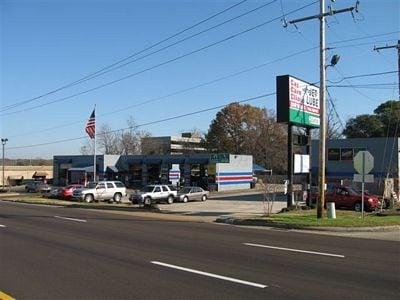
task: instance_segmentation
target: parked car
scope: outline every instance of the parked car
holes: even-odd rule
[[[115,201],[118,203],[122,201],[122,197],[126,196],[126,187],[122,182],[118,181],[101,181],[97,183],[93,182],[88,184],[87,188],[75,189],[73,192],[73,198],[78,200],[82,200],[88,203],[95,201],[103,201],[107,200],[111,202]]]
[[[41,181],[30,181],[26,183],[25,187],[25,191],[28,192],[34,192],[49,193],[51,189],[51,188],[48,184],[44,183]]]
[[[60,197],[60,193],[62,189],[63,188],[52,188],[49,193],[48,196],[50,198],[58,198]]]
[[[162,201],[166,201],[169,205],[173,203],[177,196],[177,190],[167,185],[148,185],[140,190],[133,193],[129,196],[129,200],[134,204],[139,204],[150,205],[153,203],[157,203]]]
[[[84,187],[83,185],[79,184],[73,184],[71,185],[70,185],[60,189],[59,192],[59,197],[63,198],[64,199],[71,199],[73,195],[73,192],[77,189],[83,189]]]
[[[185,187],[178,191],[178,200],[185,203],[192,200],[197,200],[206,201],[209,195],[209,192],[204,190],[200,187]]]
[[[340,208],[351,209],[357,211],[361,211],[362,205],[362,193],[350,186],[330,186],[326,192],[325,197],[326,202],[334,202],[336,208]],[[372,211],[379,208],[380,202],[378,196],[367,193],[364,193],[364,209],[367,211]],[[318,196],[316,193],[312,197],[312,202],[315,203]]]

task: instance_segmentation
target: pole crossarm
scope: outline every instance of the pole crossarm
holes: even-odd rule
[[[336,10],[331,10],[328,12],[311,16],[295,19],[287,22],[287,24],[293,24],[297,23],[314,19],[320,19],[327,16],[332,16],[336,14],[347,12],[351,12],[354,10],[358,11],[357,10],[357,7],[355,6],[346,8],[342,9]]]

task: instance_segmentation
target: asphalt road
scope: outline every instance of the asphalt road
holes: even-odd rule
[[[300,233],[289,231],[257,229],[214,224],[166,221],[78,209],[30,205],[0,202],[0,290],[18,299],[339,299],[396,299],[400,292],[400,243],[396,242],[327,236]]]

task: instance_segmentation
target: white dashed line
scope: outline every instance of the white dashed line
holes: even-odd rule
[[[261,284],[260,284],[229,277],[219,275],[215,274],[187,268],[169,264],[156,261],[151,261],[152,264],[154,264],[170,268],[188,272],[219,279],[228,281],[238,283],[255,287],[260,288],[265,288],[269,286]]]
[[[5,228],[7,226],[5,225],[0,224],[0,227]]]
[[[67,220],[79,222],[87,222],[87,220],[73,218],[65,217],[58,216],[54,216],[55,218]]]
[[[287,251],[303,253],[318,255],[334,257],[343,258],[345,258],[345,256],[343,255],[327,253],[321,252],[311,251],[296,249],[287,248],[272,246],[256,244],[248,243],[242,243],[245,245],[255,247],[267,248],[271,249]]]

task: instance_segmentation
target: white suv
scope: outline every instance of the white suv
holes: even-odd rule
[[[121,203],[122,197],[126,196],[126,188],[122,182],[118,181],[101,181],[97,183],[93,182],[88,184],[87,188],[82,189],[78,189],[73,192],[73,198],[83,200],[88,203],[95,201],[103,201],[108,200],[111,202],[116,201],[114,202]]]
[[[165,185],[148,185],[143,188],[139,191],[137,191],[129,196],[129,200],[134,204],[138,204],[151,205],[152,203],[156,203],[161,201],[165,201],[169,204],[173,203],[177,196],[177,190],[173,186]]]

